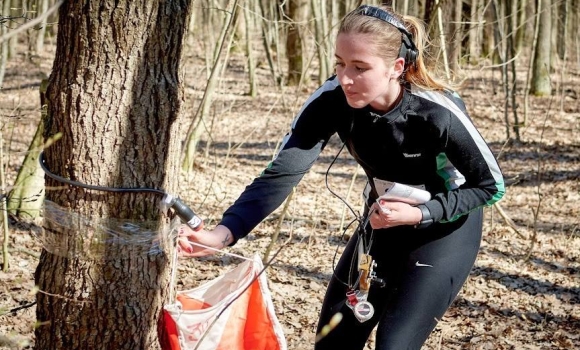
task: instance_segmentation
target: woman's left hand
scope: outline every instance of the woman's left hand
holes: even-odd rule
[[[379,203],[374,203],[370,209],[370,224],[373,229],[380,229],[404,225],[414,225],[418,223],[422,220],[422,214],[420,209],[403,202],[386,201],[382,201]]]

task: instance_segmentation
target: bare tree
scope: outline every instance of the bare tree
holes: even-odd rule
[[[262,41],[265,52],[273,79],[277,84],[281,84],[283,80],[282,71],[280,63],[281,50],[280,39],[280,32],[281,32],[279,24],[280,12],[276,1],[258,0],[260,10],[263,20],[260,24],[262,35]],[[272,52],[272,48],[274,49],[274,53]]]
[[[556,51],[560,59],[564,60],[566,55],[567,41],[568,32],[569,24],[569,18],[572,16],[569,10],[570,6],[570,0],[561,0],[558,5],[558,13],[556,29],[557,38],[556,43]]]
[[[495,48],[496,42],[494,33],[495,31],[495,26],[491,24],[495,23],[495,17],[494,12],[490,6],[486,6],[484,10],[484,20],[486,24],[483,27],[483,38],[481,48],[481,56],[484,57],[492,58],[495,52]]]
[[[551,41],[551,21],[552,17],[551,10],[551,0],[537,0],[538,26],[538,32],[536,44],[536,48],[534,57],[530,89],[531,94],[538,96],[550,95],[552,90],[550,78]]]
[[[256,70],[256,64],[255,55],[254,51],[253,46],[254,31],[256,26],[255,23],[255,16],[252,15],[252,13],[256,13],[257,5],[257,0],[247,0],[244,8],[245,38],[245,48],[247,59],[249,86],[249,90],[248,94],[253,97],[257,97],[257,86],[255,70]]]
[[[468,59],[470,63],[474,63],[480,60],[481,54],[481,45],[483,29],[483,5],[482,0],[471,0],[470,13],[470,20],[468,33],[469,35],[469,52]]]
[[[526,36],[526,29],[530,27],[527,25],[528,9],[534,6],[527,6],[529,2],[534,2],[530,0],[518,0],[514,2],[517,7],[517,15],[516,13],[517,20],[515,40],[515,47],[518,52],[522,50]],[[530,3],[529,5],[534,5]]]
[[[497,56],[500,61],[499,65],[503,82],[502,85],[504,92],[504,118],[506,133],[506,139],[510,139],[510,128],[513,128],[516,135],[516,139],[520,141],[519,124],[516,102],[517,74],[515,67],[516,55],[514,44],[515,26],[515,17],[506,15],[508,13],[513,13],[506,2],[501,2],[497,0],[493,0],[492,5],[496,17],[495,36],[498,41],[497,50]],[[510,119],[510,110],[513,117],[513,123]]]
[[[9,44],[8,40],[4,40],[0,42],[0,87],[4,86],[3,85],[3,81],[6,67],[8,59],[9,49]],[[8,21],[7,16],[2,16],[0,19],[0,36],[5,36],[8,31],[8,26],[6,22]],[[10,12],[10,8],[11,4],[10,0],[3,0],[2,9],[2,13],[5,14]]]
[[[118,0],[97,2],[65,1],[61,8],[56,53],[47,91],[48,111],[46,138],[62,132],[62,138],[45,150],[45,165],[53,175],[47,177],[47,202],[64,209],[64,216],[56,217],[45,214],[44,231],[55,239],[42,251],[35,277],[38,288],[37,307],[36,349],[159,349],[158,336],[163,303],[168,299],[174,247],[167,235],[168,218],[158,210],[159,193],[174,193],[178,186],[180,118],[184,97],[181,65],[182,51],[191,9],[190,0],[170,0],[159,2],[144,0]],[[117,223],[127,228],[125,241],[110,234]],[[141,247],[131,233],[135,227],[147,228],[140,231],[144,240]],[[119,188],[136,189],[129,192],[108,192]],[[89,190],[86,185],[99,186]]]
[[[303,26],[305,26],[308,6],[308,2],[305,0],[289,0],[287,3],[287,10],[286,15],[290,22],[288,27],[288,31],[286,39],[286,51],[288,62],[288,75],[287,84],[293,86],[298,85],[303,78],[304,70],[303,42],[302,38]]]
[[[459,65],[462,53],[463,26],[462,23],[462,10],[463,0],[456,0],[451,4],[453,5],[451,13],[453,14],[453,19],[449,26],[450,35],[449,36],[449,66],[451,71],[456,72],[459,70]]]
[[[40,54],[44,49],[44,41],[46,33],[46,27],[48,22],[48,18],[46,16],[42,16],[42,14],[46,13],[49,7],[49,0],[37,0],[37,6],[38,16],[42,18],[41,22],[38,27],[37,35],[36,40],[35,51]]]
[[[185,137],[185,152],[182,162],[182,167],[184,171],[189,172],[193,170],[195,155],[197,150],[197,146],[202,134],[207,128],[207,118],[211,109],[219,79],[227,62],[227,54],[231,46],[235,30],[235,25],[238,14],[238,0],[228,0],[224,13],[225,17],[217,43],[216,52],[213,56],[212,65],[209,70],[210,75],[207,82],[202,100],[199,105]]]

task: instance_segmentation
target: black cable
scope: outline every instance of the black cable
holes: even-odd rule
[[[329,166],[325,174],[325,180],[326,186],[330,193],[342,201],[349,209],[355,217],[346,227],[343,231],[341,238],[342,239],[348,229],[354,222],[358,221],[359,224],[356,230],[358,236],[356,245],[360,244],[360,240],[363,239],[363,248],[366,249],[365,254],[369,254],[374,238],[374,231],[373,229],[367,243],[366,238],[367,238],[366,227],[369,222],[372,211],[368,213],[365,221],[361,215],[360,215],[340,196],[333,191],[331,189],[328,182],[328,176],[331,168],[338,158],[347,143],[344,141],[341,147]],[[351,280],[354,268],[355,268],[355,257],[359,255],[357,252],[353,253],[353,257],[351,260],[348,282],[342,281],[336,274],[336,257],[338,253],[338,245],[333,258],[333,276],[341,283],[350,288],[356,288],[359,282],[358,278],[353,285]]]
[[[349,203],[348,203],[340,196],[333,191],[332,190],[329,185],[328,180],[329,171],[338,158],[344,148],[347,142],[343,142],[343,144],[338,152],[330,164],[325,174],[325,183],[327,188],[331,194],[332,194],[343,202],[349,209],[355,217],[359,219],[361,218],[359,214],[351,207]]]
[[[15,313],[20,310],[32,307],[32,306],[36,305],[37,302],[35,301],[21,306],[10,309],[7,313],[1,314],[4,315],[10,313]]]
[[[50,171],[45,163],[44,152],[39,153],[39,162],[41,167],[45,174],[57,181],[73,186],[92,190],[109,192],[126,193],[154,193],[163,196],[163,202],[175,211],[176,215],[180,217],[184,223],[185,223],[194,230],[200,230],[203,226],[203,220],[194,213],[193,210],[183,203],[179,197],[175,197],[160,189],[150,188],[119,188],[91,185],[68,179],[61,176],[57,175]]]
[[[333,257],[332,264],[333,276],[341,283],[346,286],[350,288],[350,282],[351,272],[349,272],[349,281],[347,282],[342,281],[336,273],[336,258],[338,254],[338,247],[339,249],[338,243]],[[340,238],[342,240],[346,232],[350,227],[352,224],[358,220],[358,218],[355,218],[345,227],[342,234]],[[352,260],[351,262],[351,270],[352,268]]]
[[[57,181],[77,187],[93,190],[111,192],[119,192],[154,193],[164,196],[168,194],[164,191],[159,189],[149,188],[118,188],[99,186],[95,185],[91,185],[68,179],[61,176],[57,175],[50,171],[45,163],[44,152],[41,152],[39,156],[39,160],[41,167],[46,174],[50,177]]]
[[[325,174],[325,183],[328,190],[332,194],[344,203],[349,209],[355,217],[345,228],[342,233],[341,238],[342,239],[347,231],[353,223],[358,221],[359,224],[357,228],[358,239],[356,244],[358,245],[361,238],[360,232],[361,228],[361,225],[365,225],[367,222],[363,223],[362,217],[354,210],[348,202],[332,190],[329,185],[328,178],[329,173],[331,168],[334,164],[338,158],[342,151],[346,145],[346,142],[343,143],[337,154],[335,156],[329,166]],[[336,274],[336,259],[338,252],[338,244],[333,258],[332,266],[333,270],[333,275],[338,281],[344,285],[349,288],[354,288],[358,284],[358,280],[353,287],[351,284],[351,279],[353,271],[354,257],[359,254],[353,254],[353,259],[351,260],[351,264],[349,274],[348,282],[342,281]]]

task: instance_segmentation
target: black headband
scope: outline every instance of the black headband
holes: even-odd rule
[[[366,5],[362,5],[356,10],[360,13],[364,15],[374,17],[378,19],[382,20],[392,25],[404,34],[412,38],[411,34],[399,20],[399,19],[390,13],[377,7]]]
[[[418,49],[413,41],[412,35],[406,28],[400,20],[390,13],[380,8],[367,5],[361,5],[357,10],[358,13],[376,18],[388,23],[398,29],[403,34],[402,41],[401,56],[405,58],[408,64],[415,63],[418,56]]]

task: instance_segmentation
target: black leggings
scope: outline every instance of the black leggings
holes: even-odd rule
[[[348,282],[352,259],[356,259],[356,248],[359,232],[350,239],[336,267],[334,275],[329,284],[322,307],[317,333],[326,325],[335,313],[341,312],[343,316],[342,321],[326,336],[315,345],[315,350],[332,349],[345,349],[352,350],[363,349],[373,328],[377,325],[376,342],[376,350],[387,350],[420,349],[440,319],[456,297],[470,273],[476,258],[481,242],[483,209],[478,209],[452,223],[437,223],[426,229],[415,229],[411,227],[398,227],[375,231],[370,253],[378,265],[375,269],[377,276],[385,281],[385,287],[372,284],[367,299],[375,307],[375,315],[363,324],[355,318],[351,309],[345,305],[347,286],[342,282]],[[358,272],[356,264],[350,276],[352,281],[357,279]]]

